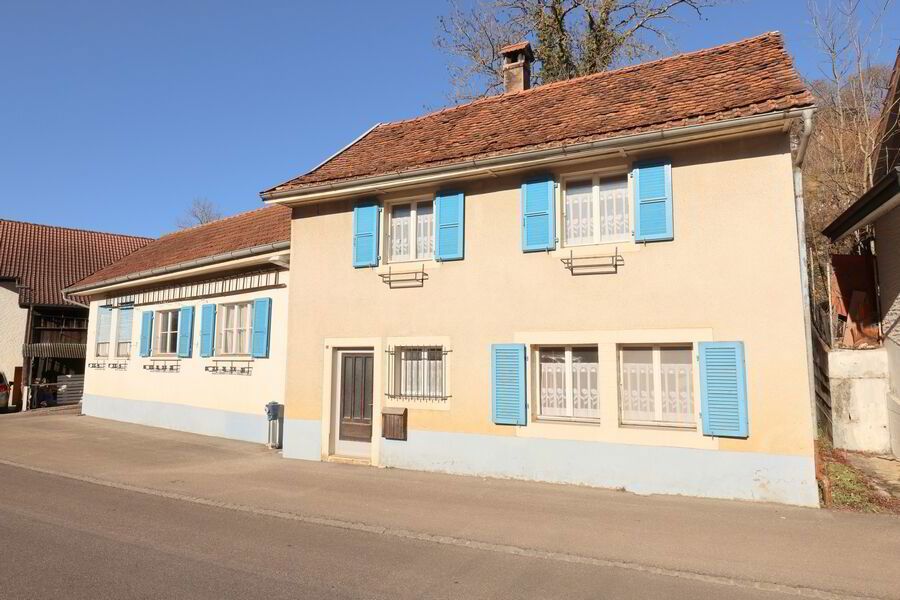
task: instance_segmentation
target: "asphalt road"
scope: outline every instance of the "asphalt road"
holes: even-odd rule
[[[795,592],[771,592],[691,576],[656,573],[652,570],[574,563],[551,557],[522,556],[496,549],[486,550],[309,523],[104,486],[0,464],[0,599],[67,599],[188,598],[192,599],[261,598],[481,598],[702,599],[706,598],[753,599],[798,597]]]

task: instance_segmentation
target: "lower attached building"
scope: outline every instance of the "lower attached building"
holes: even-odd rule
[[[85,415],[259,443],[267,443],[268,429],[265,408],[269,402],[283,402],[289,276],[287,235],[290,211],[279,207],[260,210],[163,237],[128,258],[76,285],[79,293],[91,297],[85,388],[82,409]]]

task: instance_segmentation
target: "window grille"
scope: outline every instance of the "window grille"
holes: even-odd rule
[[[422,346],[389,347],[386,351],[388,362],[388,382],[386,396],[394,399],[438,402],[447,400],[450,396],[447,392],[447,356],[449,352],[440,347]]]
[[[539,413],[541,417],[579,419],[600,419],[600,413],[598,352],[596,346],[589,347],[542,347],[538,349],[539,359],[539,390],[540,396]]]

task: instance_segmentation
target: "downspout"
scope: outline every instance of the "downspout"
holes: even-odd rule
[[[796,155],[793,161],[793,179],[796,223],[798,239],[798,253],[801,282],[801,290],[806,342],[808,381],[810,396],[809,400],[812,419],[812,439],[818,439],[816,399],[813,340],[808,264],[806,248],[805,213],[803,186],[802,168],[813,127],[813,117],[814,109],[810,108],[804,110],[801,117],[800,139]]]

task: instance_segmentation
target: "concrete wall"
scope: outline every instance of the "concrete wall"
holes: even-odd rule
[[[833,439],[835,447],[849,450],[880,453],[889,453],[891,448],[887,397],[889,384],[888,377],[888,357],[884,348],[869,350],[834,350],[829,353],[829,373],[832,409]]]
[[[262,443],[266,441],[267,427],[264,411],[265,404],[271,401],[281,402],[284,397],[284,374],[287,340],[288,288],[278,288],[231,294],[197,300],[141,305],[134,309],[131,356],[123,361],[117,358],[105,360],[95,356],[97,309],[107,301],[96,297],[91,303],[83,413],[93,416]],[[250,300],[261,297],[272,298],[270,350],[269,358],[246,359],[237,366],[253,366],[251,375],[213,374],[205,371],[205,367],[215,365],[218,357],[200,358],[200,308],[201,304]],[[192,357],[179,360],[179,373],[144,371],[143,366],[152,363],[151,358],[139,357],[139,343],[142,311],[180,308],[187,305],[195,306]],[[107,365],[111,362],[128,364],[125,370],[114,370]],[[119,311],[114,310],[111,330],[114,339]],[[92,363],[107,364],[106,368],[91,368]],[[281,281],[288,282],[288,273],[280,273]]]
[[[879,281],[879,290],[882,315],[882,326],[885,337],[885,346],[887,353],[890,393],[888,399],[888,427],[891,433],[893,454],[900,456],[900,209],[895,208],[875,222],[876,247]]]
[[[452,186],[466,193],[465,260],[456,262],[403,265],[407,271],[424,267],[429,277],[421,289],[389,289],[378,276],[389,268],[353,269],[351,258],[352,199],[294,209],[291,268],[316,284],[316,292],[291,295],[286,401],[285,455],[319,460],[329,454],[329,426],[320,425],[331,409],[331,353],[335,347],[362,346],[375,348],[375,416],[371,463],[404,467],[578,482],[651,492],[765,499],[801,504],[817,504],[813,467],[813,433],[790,153],[787,135],[767,134],[738,140],[711,142],[672,150],[675,241],[652,244],[618,243],[625,262],[616,274],[574,277],[560,263],[570,249],[528,254],[521,252],[520,184],[526,174],[463,182]],[[694,391],[696,426],[687,430],[621,426],[618,417],[617,346],[623,343],[683,342],[693,344],[705,340],[741,340],[746,344],[751,433],[747,440],[704,437],[699,429],[699,392]],[[496,426],[491,420],[490,345],[501,342],[598,344],[602,417],[599,423],[552,423],[533,419],[524,427]],[[441,339],[450,350],[451,398],[442,406],[410,406],[410,442],[380,442],[379,407],[390,404],[381,382],[387,379],[383,348],[404,340]],[[529,468],[528,461],[551,442],[570,447],[569,464],[558,469]],[[641,155],[557,168],[554,174],[597,169],[624,174]],[[663,464],[685,460],[683,484],[650,468],[655,456]],[[382,200],[434,194],[434,187],[383,196]],[[616,244],[576,249],[581,254],[612,254]],[[742,468],[725,456],[742,455]],[[466,448],[482,448],[479,458]]]
[[[19,307],[19,295],[14,282],[0,281],[0,341],[0,372],[4,372],[8,380],[12,381],[15,367],[23,366],[22,347],[25,340],[27,321],[27,310]]]

